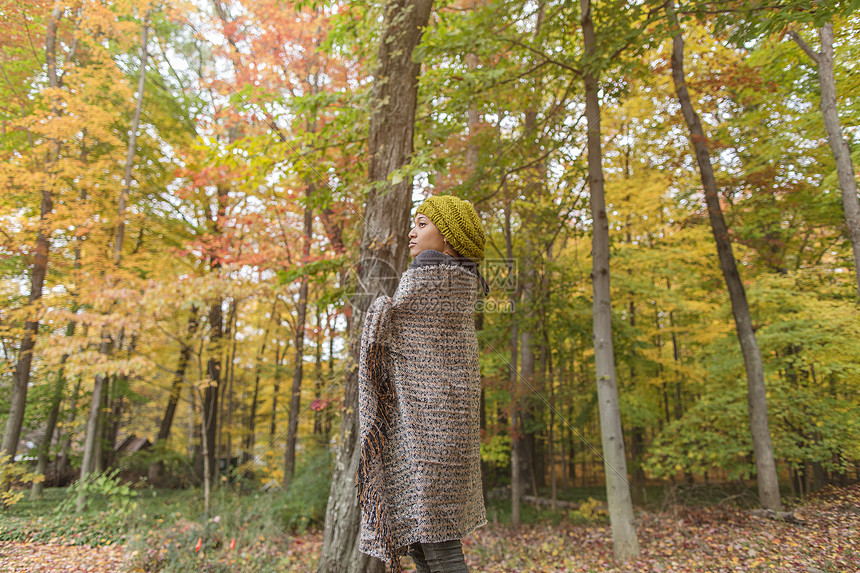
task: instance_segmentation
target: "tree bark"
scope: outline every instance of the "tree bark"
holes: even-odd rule
[[[9,411],[4,430],[0,452],[9,456],[9,463],[13,462],[17,452],[26,406],[26,400],[30,382],[32,359],[39,327],[39,312],[38,303],[41,298],[46,275],[50,245],[50,231],[48,219],[53,211],[52,189],[48,180],[42,184],[40,207],[40,218],[33,258],[33,264],[30,274],[30,290],[28,298],[28,316],[25,323],[14,374]],[[63,10],[59,5],[53,9],[47,25],[45,54],[50,88],[56,88],[60,85],[56,61],[56,38],[59,21],[63,14]],[[52,139],[46,165],[46,174],[49,180],[53,179],[51,169],[58,159],[60,146],[58,141]],[[62,113],[56,101],[52,105],[52,110],[55,117]]]
[[[35,474],[45,475],[50,456],[50,448],[59,417],[60,407],[65,386],[64,364],[68,359],[69,354],[63,354],[60,361],[60,366],[51,401],[51,406],[45,427],[45,433],[39,448]],[[30,500],[36,500],[40,498],[44,487],[44,480],[32,483],[30,495]],[[70,337],[74,334],[75,322],[70,320],[66,330],[66,338]]]
[[[127,197],[136,150],[136,140],[144,93],[146,68],[148,53],[147,45],[149,28],[149,15],[147,14],[143,23],[141,37],[141,58],[135,108],[128,145],[125,172],[125,182],[119,198],[116,236],[114,246],[114,264],[118,269],[121,264],[124,235],[124,221]],[[98,437],[100,427],[99,422],[105,382],[105,376],[100,374],[95,377],[90,412],[87,425],[80,479],[85,480],[96,467],[97,448],[99,448]],[[99,349],[100,354],[108,356],[112,347],[110,337],[104,334]],[[86,492],[82,489],[76,502],[76,511],[81,512],[86,504]]]
[[[766,395],[762,358],[757,343],[744,287],[741,281],[733,253],[731,241],[720,203],[717,183],[711,162],[707,140],[700,120],[693,107],[685,81],[684,62],[684,43],[682,31],[675,12],[674,2],[670,0],[667,6],[667,12],[673,29],[672,75],[676,92],[695,152],[701,176],[710,221],[717,248],[720,264],[730,296],[733,314],[746,370],[751,433],[755,458],[760,502],[767,509],[780,510],[781,506],[777,475],[768,423]]]
[[[209,346],[209,357],[207,361],[207,375],[209,382],[203,393],[202,412],[203,436],[206,441],[205,454],[208,465],[208,472],[204,469],[204,477],[210,480],[214,477],[212,473],[216,467],[216,454],[214,446],[219,422],[217,418],[219,393],[221,378],[221,367],[220,346],[223,336],[223,312],[221,307],[222,301],[219,297],[209,307],[208,317],[210,325]]]
[[[616,378],[612,332],[609,256],[610,251],[608,221],[605,205],[604,179],[602,169],[602,152],[597,52],[598,48],[592,17],[591,0],[581,0],[581,23],[585,52],[583,71],[586,105],[588,178],[593,229],[592,241],[593,335],[600,424],[606,486],[615,557],[624,562],[639,556],[640,551],[634,520],[621,422]]]
[[[60,440],[60,451],[55,461],[55,472],[58,478],[57,485],[65,485],[65,476],[69,474],[71,470],[71,462],[69,453],[71,448],[72,428],[75,419],[77,399],[80,393],[81,379],[82,378],[78,377],[70,400],[68,402],[65,425],[62,432],[62,437]]]
[[[228,353],[227,371],[226,373],[227,385],[225,390],[227,407],[225,428],[226,426],[226,442],[224,446],[225,455],[227,459],[227,467],[230,471],[232,458],[233,419],[235,408],[234,380],[237,343],[236,331],[238,318],[238,306],[239,302],[235,297],[231,301],[228,323],[231,347]]]
[[[276,322],[276,311],[278,299],[276,297],[271,310],[270,320],[264,331],[262,342],[257,354],[255,362],[255,376],[254,387],[250,409],[248,423],[248,434],[245,444],[245,452],[243,456],[243,464],[253,459],[253,451],[256,440],[255,434],[256,429],[257,406],[259,398],[259,391],[261,370],[267,342],[272,324]]]
[[[322,362],[322,352],[323,334],[321,313],[319,303],[316,306],[316,329],[314,363],[314,397],[320,397],[323,387]],[[314,414],[314,418],[313,435],[320,437],[320,442],[325,443],[328,437],[323,435],[323,413],[321,409],[315,409]]]
[[[306,271],[302,273],[297,310],[296,328],[294,340],[295,345],[294,366],[285,454],[284,489],[290,486],[295,470],[295,455],[301,395],[301,387],[303,375],[303,360],[306,316],[308,297],[308,276]],[[302,255],[302,263],[305,268],[309,261],[313,224],[313,211],[311,202],[314,192],[314,185],[310,183],[306,187],[306,198],[307,202],[305,206]]]
[[[393,0],[387,3],[378,54],[378,65],[371,95],[371,111],[369,137],[369,180],[372,186],[368,194],[358,269],[358,284],[364,288],[352,297],[349,336],[350,357],[345,382],[341,433],[326,515],[323,545],[318,570],[322,573],[347,572],[356,573],[382,569],[381,562],[358,552],[360,514],[354,481],[358,460],[358,396],[356,363],[360,352],[360,338],[364,314],[374,298],[380,294],[393,295],[399,275],[407,266],[412,190],[412,177],[405,177],[399,181],[389,180],[389,174],[409,163],[413,150],[413,138],[420,62],[413,61],[412,55],[429,20],[433,0]]]
[[[155,441],[156,446],[168,439],[184,383],[186,370],[191,357],[192,349],[191,343],[198,326],[197,306],[192,305],[187,325],[187,341],[182,342],[178,360],[167,405],[164,412]],[[150,482],[157,482],[161,475],[163,465],[161,461],[152,462],[148,470],[148,478]]]
[[[832,22],[828,21],[825,25],[819,28],[820,52],[816,52],[794,31],[789,34],[807,55],[815,62],[819,79],[821,92],[820,107],[829,142],[835,161],[841,192],[847,228],[852,247],[858,296],[860,299],[860,200],[858,194],[854,168],[848,143],[843,136],[838,112],[834,68],[834,35]]]
[[[139,127],[145,88],[146,70],[148,55],[148,37],[150,22],[150,17],[148,12],[144,18],[141,39],[140,71],[138,81],[138,87],[136,97],[136,102],[128,144],[123,187],[120,195],[118,211],[119,214],[114,249],[114,259],[117,266],[121,260],[125,231],[125,212],[131,185],[136,149],[137,134]]]
[[[512,400],[510,422],[511,462],[511,525],[515,530],[521,526],[521,502],[523,490],[521,465],[522,455],[522,426],[521,422],[522,402],[522,390],[518,373],[519,349],[519,327],[517,315],[515,311],[511,316],[509,348],[510,356],[509,379]],[[505,235],[508,272],[513,274],[513,247],[511,230],[510,205],[505,210]],[[518,292],[511,292],[509,297],[513,309],[517,303]]]
[[[272,403],[270,416],[269,437],[269,447],[273,447],[275,439],[277,426],[277,404],[280,391],[280,379],[282,367],[281,362],[283,358],[281,351],[280,341],[278,341],[275,348],[274,371],[273,376]],[[280,316],[276,322],[276,326],[280,324]],[[285,349],[284,354],[287,354]]]

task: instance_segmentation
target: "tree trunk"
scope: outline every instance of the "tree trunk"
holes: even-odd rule
[[[667,7],[670,23],[674,28],[672,60],[672,72],[675,89],[685,120],[690,131],[691,142],[694,147],[704,189],[709,216],[721,267],[729,293],[738,336],[746,368],[751,432],[756,466],[760,502],[765,509],[782,510],[776,468],[768,423],[766,396],[762,358],[758,347],[744,288],[740,278],[733,253],[732,246],[720,203],[717,184],[711,163],[708,145],[700,120],[694,109],[686,86],[684,68],[684,40],[674,7],[674,2],[670,0]]]
[[[276,297],[271,310],[270,320],[264,331],[262,342],[255,361],[255,376],[254,387],[248,421],[248,434],[245,444],[245,452],[243,456],[243,464],[253,459],[253,451],[256,440],[255,434],[256,428],[257,407],[259,396],[260,377],[263,359],[265,355],[265,351],[271,327],[275,320],[278,299]]]
[[[224,330],[222,305],[224,300],[219,296],[210,305],[208,315],[210,329],[209,334],[207,373],[209,384],[204,390],[202,405],[202,431],[205,442],[204,479],[208,479],[210,487],[216,471],[217,471],[215,446],[220,422],[218,418],[218,401],[221,385],[222,357]],[[215,216],[211,224],[213,235],[220,235],[223,231],[223,221],[226,215],[228,188],[220,183],[217,187],[216,198],[217,202]],[[210,273],[218,273],[222,263],[215,253],[210,253]]]
[[[230,335],[231,348],[228,354],[226,398],[227,405],[226,422],[226,434],[225,455],[227,459],[227,469],[230,470],[232,457],[233,418],[235,407],[234,382],[234,375],[235,371],[234,366],[236,355],[237,341],[236,330],[238,318],[238,302],[234,297],[231,302],[228,322]]]
[[[33,254],[33,266],[30,273],[30,290],[28,300],[28,316],[26,320],[16,363],[10,400],[9,414],[6,421],[0,452],[9,456],[8,462],[12,463],[16,455],[25,413],[27,395],[30,382],[32,359],[39,327],[39,314],[38,303],[41,298],[47,269],[50,244],[49,218],[53,211],[52,186],[46,181],[42,184],[40,207],[40,222]],[[63,14],[63,9],[57,6],[52,12],[47,25],[45,54],[50,88],[56,88],[60,85],[56,63],[56,35],[59,21]],[[49,180],[53,180],[53,174],[49,172],[59,157],[60,143],[53,139],[45,167],[46,175]],[[52,104],[54,116],[58,116],[61,112],[56,101]]]
[[[519,415],[522,425],[518,439],[520,456],[519,463],[519,479],[522,492],[529,486],[533,495],[538,496],[534,476],[535,452],[534,411],[526,398],[534,390],[536,360],[533,343],[532,323],[524,323],[519,330],[520,344],[520,373],[522,385],[519,402]],[[533,266],[534,262],[528,253],[523,259],[524,273],[525,277],[521,304],[532,315],[535,295]]]
[[[314,394],[315,398],[319,398],[323,389],[322,366],[322,347],[323,337],[322,320],[319,303],[316,306],[316,324],[317,330],[315,339],[314,372]],[[323,413],[321,409],[315,409],[314,414],[314,418],[313,435],[321,438],[322,443],[327,442],[327,436],[323,436]]]
[[[313,211],[311,201],[314,191],[314,185],[309,183],[306,187],[306,198],[307,202],[305,206],[302,255],[302,263],[305,268],[301,280],[297,310],[295,340],[295,351],[294,366],[285,454],[284,485],[285,490],[290,486],[295,470],[295,455],[301,395],[301,387],[303,375],[303,361],[306,315],[308,296],[308,285],[307,264],[309,260],[313,226]]]
[[[60,366],[51,401],[51,408],[46,422],[45,433],[39,448],[35,473],[44,476],[48,465],[52,440],[57,424],[62,397],[65,387],[64,365],[68,358],[68,354],[64,354],[60,361]],[[31,484],[30,500],[38,500],[41,496],[44,485],[43,480]],[[75,322],[71,320],[67,327],[66,336],[70,337],[74,334]]]
[[[511,389],[510,441],[511,445],[511,525],[515,530],[521,526],[521,499],[523,494],[522,473],[522,427],[521,423],[522,401],[522,391],[518,369],[520,336],[516,311],[511,316],[509,349],[510,355],[509,381]],[[505,227],[506,253],[508,264],[508,272],[513,274],[513,250],[510,215],[510,205],[505,210]],[[509,296],[512,307],[517,303],[518,292],[511,292]]]
[[[226,322],[225,326],[222,316],[222,341],[220,357],[222,358],[223,370],[220,383],[220,391],[218,401],[218,413],[216,418],[218,422],[218,428],[216,432],[216,440],[213,447],[216,458],[226,457],[227,463],[225,469],[229,469],[229,447],[225,447],[222,441],[226,429],[229,436],[229,418],[230,399],[229,395],[232,360],[231,349],[235,349],[235,336],[234,331],[236,316],[236,297],[230,297]],[[226,340],[230,340],[230,347],[226,346]]]
[[[119,198],[116,235],[114,247],[114,264],[118,268],[121,264],[125,225],[124,221],[127,198],[136,151],[136,140],[143,100],[148,49],[147,44],[149,28],[149,15],[147,14],[143,23],[141,38],[141,53],[138,89],[135,108],[127,150],[124,185]],[[85,481],[96,466],[99,428],[99,420],[104,389],[105,376],[100,374],[95,377],[90,412],[87,425],[80,479]],[[100,354],[108,356],[112,347],[110,338],[104,333],[99,349]],[[81,512],[86,504],[86,492],[82,488],[76,503],[76,511]]]
[[[848,233],[852,246],[858,295],[860,298],[860,200],[858,194],[854,168],[848,143],[843,136],[837,106],[836,88],[834,70],[834,35],[832,22],[828,21],[818,32],[821,45],[821,52],[816,52],[795,32],[790,33],[791,37],[816,64],[820,84],[821,94],[820,106],[830,146],[834,157],[840,186]]]
[[[136,140],[139,127],[145,88],[146,70],[148,55],[148,37],[150,22],[148,11],[144,18],[141,39],[141,45],[140,68],[136,98],[136,102],[128,144],[124,176],[124,182],[120,196],[118,210],[119,214],[114,249],[114,261],[118,266],[122,257],[122,250],[124,242],[125,226],[125,221],[124,217],[131,186],[132,176],[136,151]]]
[[[581,0],[581,23],[585,51],[583,75],[586,101],[588,178],[593,229],[592,246],[593,269],[591,274],[593,289],[593,334],[600,423],[608,506],[613,536],[615,558],[626,562],[638,556],[640,552],[634,520],[621,424],[614,358],[610,291],[608,218],[605,208],[604,179],[602,169],[602,151],[598,75],[596,58],[597,48],[590,0]]]
[[[204,407],[202,410],[201,423],[201,438],[203,473],[204,497],[204,517],[208,518],[211,502],[211,490],[213,467],[212,468],[213,458],[211,453],[209,428],[215,425],[207,423],[205,402],[206,402],[205,391],[203,399]],[[207,387],[206,390],[210,391],[212,387]]]
[[[209,346],[207,365],[207,375],[209,382],[203,393],[202,412],[202,432],[204,440],[204,454],[206,466],[204,470],[204,479],[209,480],[210,485],[216,466],[216,454],[214,446],[218,429],[218,402],[222,368],[220,350],[223,337],[223,322],[222,299],[218,298],[210,306],[208,316],[210,325]]]
[[[273,447],[275,439],[277,426],[277,406],[278,396],[280,392],[280,379],[282,366],[281,362],[283,358],[281,351],[280,342],[278,342],[275,351],[272,398],[272,402],[270,418],[269,437],[269,447]],[[281,324],[279,318],[275,325]]]
[[[58,481],[57,485],[65,485],[65,477],[71,470],[70,455],[72,432],[72,427],[75,419],[77,399],[80,393],[81,379],[82,378],[78,377],[70,400],[67,407],[65,425],[63,426],[62,437],[60,440],[60,451],[55,462],[55,472],[58,477]]]
[[[360,353],[360,338],[364,314],[374,298],[381,294],[393,295],[399,275],[407,267],[408,239],[412,201],[412,177],[408,176],[397,182],[389,181],[389,174],[409,163],[413,150],[413,137],[420,63],[413,60],[412,55],[428,22],[433,0],[393,0],[387,3],[377,60],[378,65],[371,95],[369,142],[369,181],[374,184],[368,194],[358,270],[359,284],[368,289],[352,297],[349,337],[350,364],[345,381],[341,435],[326,514],[324,539],[318,571],[327,573],[381,570],[381,562],[358,552],[360,513],[355,488],[355,476],[358,459],[358,396],[356,363]]]
[[[168,401],[155,441],[156,447],[168,439],[184,383],[186,369],[191,358],[192,348],[191,344],[198,326],[197,306],[192,305],[187,325],[187,341],[183,341],[180,352]],[[163,465],[161,461],[152,462],[148,470],[148,478],[151,483],[157,482],[161,475]]]

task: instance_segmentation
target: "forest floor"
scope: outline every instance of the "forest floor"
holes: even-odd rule
[[[550,523],[537,521],[515,532],[502,523],[491,523],[463,540],[470,570],[474,572],[779,572],[803,573],[860,572],[860,484],[846,488],[829,487],[791,508],[800,520],[799,524],[758,517],[746,509],[724,506],[673,506],[661,512],[636,511],[642,558],[620,566],[612,560],[611,532],[605,517],[595,516],[593,522],[575,524],[567,517],[580,518],[572,514]],[[129,522],[138,522],[137,529],[114,528],[107,514],[92,514],[65,519],[34,515],[32,510],[0,516],[0,572],[223,571],[227,572],[314,571],[321,545],[321,533],[312,530],[290,535],[273,533],[273,529],[248,514],[261,505],[253,505],[201,521],[188,520],[180,511],[147,516],[138,505]],[[402,559],[406,571],[414,569],[409,558]],[[265,525],[270,534],[257,535]],[[183,507],[174,500],[172,510]]]

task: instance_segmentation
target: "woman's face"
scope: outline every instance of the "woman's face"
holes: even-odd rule
[[[441,252],[445,252],[447,246],[441,233],[431,220],[424,215],[419,213],[415,217],[413,226],[409,234],[410,242],[409,244],[410,254],[413,258],[423,251],[431,249],[436,250]]]

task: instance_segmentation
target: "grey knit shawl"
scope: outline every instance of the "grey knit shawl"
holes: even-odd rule
[[[388,562],[391,571],[399,571],[399,555],[405,554],[408,545],[415,542],[436,542],[460,539],[487,522],[481,487],[479,417],[480,379],[477,339],[474,320],[479,277],[448,257],[439,260],[439,252],[422,252],[403,275],[393,297],[377,297],[366,313],[359,365],[359,416],[361,457],[356,477],[362,513],[360,551]],[[428,260],[441,262],[426,267]]]

